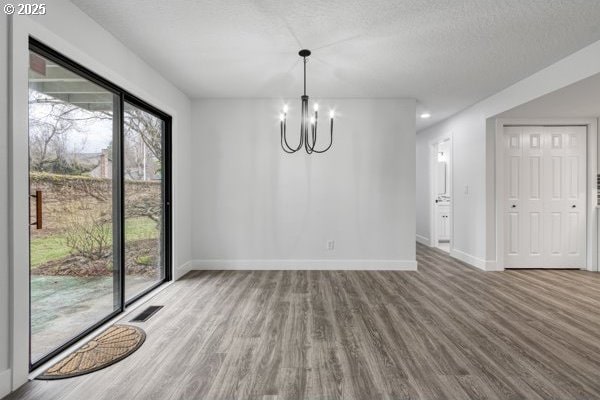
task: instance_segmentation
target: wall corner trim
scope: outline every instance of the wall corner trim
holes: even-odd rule
[[[430,246],[430,239],[427,237],[417,234],[416,236],[416,240],[417,242],[427,246]]]
[[[7,370],[0,371],[0,398],[2,398],[10,393],[11,393],[12,386],[11,382],[12,374],[12,370],[10,369],[5,369]]]
[[[372,271],[417,271],[417,260],[360,260],[310,259],[295,260],[291,259],[270,259],[266,260],[254,259],[245,260],[243,259],[209,259],[205,260],[196,260],[192,261],[190,270],[349,270]]]
[[[176,281],[180,279],[192,269],[194,262],[192,261],[188,261],[184,263],[175,268],[174,267],[173,276],[173,281]]]
[[[483,271],[503,271],[505,268],[500,268],[495,260],[485,260],[474,256],[465,252],[455,249],[451,249],[450,256],[470,265],[479,269]]]

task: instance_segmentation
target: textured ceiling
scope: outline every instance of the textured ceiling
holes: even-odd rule
[[[314,50],[308,68],[308,94],[312,97],[411,97],[418,99],[420,109],[432,111],[432,119],[418,122],[420,128],[438,121],[600,39],[600,1],[594,0],[225,0],[71,0],[79,7],[191,97],[295,97],[301,94],[301,65],[297,52],[301,47]]]

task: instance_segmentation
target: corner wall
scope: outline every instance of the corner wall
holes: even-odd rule
[[[481,101],[461,112],[417,134],[416,146],[417,158],[417,237],[430,239],[429,205],[430,155],[428,150],[429,142],[449,135],[453,136],[453,194],[452,192],[454,229],[452,255],[481,269],[494,270],[502,266],[496,266],[495,181],[495,116],[505,111],[600,72],[600,40],[580,50],[548,67]],[[465,189],[468,185],[468,194]]]
[[[278,112],[283,104],[282,100],[259,99],[199,100],[193,103],[193,136],[192,147],[195,158],[193,177],[193,197],[198,200],[193,215],[193,268],[270,269],[415,269],[415,219],[414,214],[415,192],[415,101],[404,99],[318,99],[321,106],[320,140],[328,141],[327,111],[332,106],[336,111],[333,147],[326,153],[307,155],[303,149],[295,154],[285,154],[280,146]],[[290,144],[297,143],[299,132],[299,100],[288,100],[290,107],[288,126]],[[328,240],[335,240],[334,250],[327,250]]]

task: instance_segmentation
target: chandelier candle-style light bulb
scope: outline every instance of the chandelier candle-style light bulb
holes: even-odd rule
[[[301,97],[301,113],[300,136],[299,142],[297,147],[292,147],[288,144],[287,137],[287,119],[288,105],[284,103],[283,112],[280,116],[280,138],[282,149],[287,153],[295,153],[304,145],[305,150],[308,154],[317,153],[323,153],[331,148],[333,140],[333,124],[334,112],[330,110],[330,141],[327,147],[320,150],[316,148],[318,121],[318,112],[319,106],[316,102],[313,106],[314,115],[309,117],[309,97],[306,93],[306,69],[307,59],[311,54],[310,50],[303,49],[298,54],[303,58],[304,70],[304,91]]]

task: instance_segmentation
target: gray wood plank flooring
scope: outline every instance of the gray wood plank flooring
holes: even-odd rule
[[[115,365],[89,375],[62,381],[31,381],[8,399],[100,400],[105,399],[259,399],[264,400],[309,399],[600,399],[600,274],[581,271],[529,270],[485,273],[465,265],[442,252],[417,245],[418,272],[297,271],[193,271],[148,302],[166,306],[141,326],[147,331],[147,341],[136,353]]]

